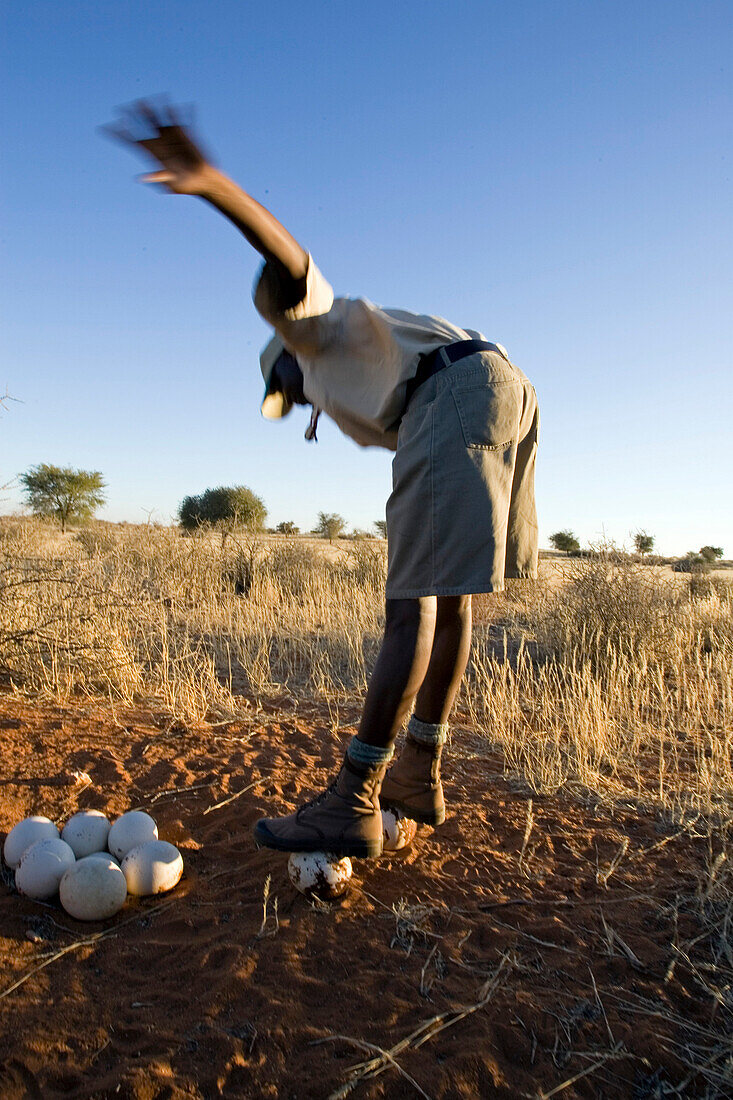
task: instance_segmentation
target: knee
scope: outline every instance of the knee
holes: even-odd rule
[[[435,627],[436,613],[436,597],[424,597],[422,598],[393,600],[389,598],[386,602],[385,636],[408,633],[416,635],[426,630],[432,631]]]
[[[455,623],[470,624],[472,613],[472,600],[471,595],[452,596],[437,597],[437,618],[439,624]]]

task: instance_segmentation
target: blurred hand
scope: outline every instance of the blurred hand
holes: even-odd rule
[[[142,181],[162,185],[172,193],[197,195],[202,194],[213,167],[191,136],[190,130],[183,124],[176,109],[164,102],[157,105],[145,100],[140,101],[120,109],[120,119],[116,122],[103,127],[104,132],[123,143],[142,149],[158,163],[160,169],[142,177]]]

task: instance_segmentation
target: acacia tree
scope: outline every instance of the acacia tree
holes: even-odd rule
[[[337,514],[328,514],[320,511],[318,518],[318,522],[314,530],[316,534],[328,539],[331,542],[342,534],[346,526],[346,522],[344,518]]]
[[[383,538],[387,538],[387,525],[386,520],[378,520],[374,521],[373,525],[379,537]]]
[[[638,531],[634,536],[634,543],[636,551],[640,554],[642,558],[653,549],[655,539],[653,536],[644,531]]]
[[[106,497],[104,491],[106,485],[101,472],[76,469],[45,464],[38,464],[19,476],[26,502],[35,515],[58,518],[64,533],[67,523],[74,520],[84,521],[92,517],[95,511],[105,503]]]
[[[707,545],[700,548],[699,554],[710,566],[723,557],[723,548]]]
[[[282,521],[275,528],[276,532],[285,535],[295,535],[299,534],[300,528],[292,521]]]
[[[578,552],[580,548],[579,542],[571,530],[567,529],[555,533],[551,535],[549,540],[553,547],[559,551],[569,554]]]

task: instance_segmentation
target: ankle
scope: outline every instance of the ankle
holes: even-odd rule
[[[407,731],[409,738],[419,745],[428,748],[440,748],[447,742],[448,727],[447,723],[430,723],[422,721],[413,714],[408,723]]]
[[[350,740],[346,753],[347,761],[357,770],[361,772],[367,772],[375,770],[389,763],[394,753],[394,746],[385,747],[374,746],[362,741],[355,735]]]

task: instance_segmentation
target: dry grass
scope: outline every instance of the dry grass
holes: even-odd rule
[[[381,545],[357,541],[330,559],[307,543],[245,539],[186,538],[170,528],[134,527],[81,531],[81,537],[60,540],[54,529],[36,521],[4,521],[0,529],[0,665],[13,686],[29,693],[68,696],[76,692],[105,693],[128,703],[139,696],[152,696],[176,718],[189,722],[238,713],[240,695],[257,696],[283,688],[329,693],[363,691],[381,634],[384,557]]]
[[[362,695],[379,645],[383,622],[384,543],[363,540],[325,554],[317,544],[303,540],[186,538],[173,529],[148,527],[90,528],[65,539],[39,521],[5,519],[0,526],[0,665],[16,690],[67,697],[77,692],[103,693],[126,702],[151,697],[173,717],[189,724],[238,714],[244,702],[284,690],[335,699]],[[555,581],[515,584],[503,596],[480,600],[472,660],[460,701],[459,718],[481,733],[487,751],[501,748],[507,769],[537,792],[553,791],[570,782],[604,795],[636,799],[665,810],[676,819],[701,812],[727,818],[733,794],[733,627],[731,591],[721,581],[691,593],[690,580],[609,552],[555,567]]]
[[[722,584],[711,586],[702,599],[691,595],[689,582],[608,552],[594,560],[568,564],[563,584],[526,591],[521,599],[504,600],[503,617],[477,628],[472,665],[462,700],[473,724],[503,751],[507,766],[538,792],[553,791],[572,780],[594,791],[652,803],[679,817],[700,812],[729,815],[733,793],[733,626],[731,589]]]

